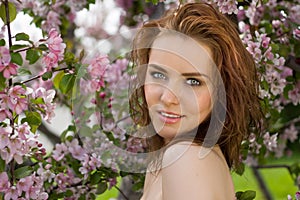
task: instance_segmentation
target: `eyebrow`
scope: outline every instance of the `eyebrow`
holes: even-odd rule
[[[167,71],[162,67],[156,64],[150,64],[147,66],[152,67],[165,73],[167,73]]]
[[[191,72],[189,73],[182,73],[182,76],[207,76],[198,72]],[[162,67],[156,64],[149,64],[149,67],[152,67],[165,73],[167,73],[167,71]]]

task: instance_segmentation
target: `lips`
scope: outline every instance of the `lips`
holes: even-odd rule
[[[160,120],[162,120],[164,123],[169,124],[173,124],[178,122],[185,116],[181,115],[175,113],[163,111],[158,111]]]

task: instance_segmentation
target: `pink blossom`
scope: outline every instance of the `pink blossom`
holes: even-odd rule
[[[85,149],[80,146],[78,140],[76,139],[74,139],[70,142],[67,141],[66,143],[68,147],[69,152],[70,152],[75,159],[79,160],[83,160],[85,157],[85,153],[86,153]]]
[[[14,186],[10,187],[5,193],[4,200],[17,199],[19,195],[18,196],[18,191],[16,187]]]
[[[30,134],[30,127],[26,121],[24,124],[19,125],[19,127],[17,129],[19,137],[23,140],[25,140],[28,138],[25,136]]]
[[[0,127],[0,149],[2,149],[6,147],[9,143],[10,142],[9,137],[9,136],[11,133],[12,129],[7,127],[5,128]]]
[[[49,36],[47,40],[46,39],[46,44],[47,44],[49,49],[49,53],[43,57],[43,62],[46,64],[47,68],[48,71],[55,67],[57,67],[59,61],[63,60],[64,51],[66,47],[66,45],[63,41],[60,35],[55,29],[51,29],[49,33]]]
[[[110,178],[108,179],[109,185],[109,189],[110,189],[117,184],[117,180],[114,176],[114,178]]]
[[[10,184],[7,173],[5,172],[1,172],[0,175],[0,192],[6,192],[10,186]]]
[[[51,122],[51,119],[55,116],[55,112],[56,104],[52,102],[54,98],[56,93],[53,89],[48,90],[44,89],[46,88],[40,87],[36,89],[36,90],[33,94],[33,98],[43,98],[44,104],[39,104],[38,106],[45,111],[41,113],[44,119],[49,123]]]
[[[51,53],[52,52],[58,55],[59,55],[58,58],[60,61],[63,57],[63,54],[64,50],[66,47],[66,45],[63,41],[60,35],[55,29],[51,29],[49,33],[49,36],[46,42]]]
[[[9,63],[9,64],[5,66],[6,65],[0,65],[0,73],[1,71],[3,72],[3,76],[8,79],[8,77],[9,79],[11,75],[15,75],[17,74],[17,70],[18,66],[12,63]]]
[[[110,62],[107,55],[99,55],[92,59],[87,69],[92,78],[100,78],[104,76],[104,74],[108,67]]]
[[[296,200],[300,200],[300,191],[296,192],[295,196]]]
[[[59,161],[63,159],[66,153],[67,154],[69,152],[67,147],[66,145],[62,143],[63,144],[57,144],[56,143],[55,148],[52,153],[52,157],[57,161]]]
[[[293,30],[293,34],[294,38],[295,38],[299,40],[300,40],[300,29],[298,28]]]
[[[276,149],[277,145],[277,137],[278,133],[274,134],[271,137],[268,131],[263,137],[264,141],[263,142],[268,150],[270,151],[274,151],[272,150]]]
[[[42,26],[43,30],[49,31],[53,28],[58,29],[61,24],[60,17],[59,13],[55,12],[51,10],[50,10],[47,15],[46,21],[44,22]]]
[[[23,191],[24,192],[26,193],[26,197],[29,197],[29,193],[28,195],[30,189],[34,183],[31,176],[26,176],[28,177],[22,178],[20,179],[17,184],[17,187],[20,197]]]
[[[298,137],[298,131],[295,126],[293,122],[286,130],[285,128],[283,135],[284,133],[284,138],[285,138],[291,141],[292,142],[294,142]]]
[[[58,65],[58,56],[55,54],[51,52],[50,52],[42,58],[43,63],[47,66],[47,71],[51,71],[51,69],[57,67]]]
[[[291,89],[288,93],[289,100],[293,103],[293,105],[297,106],[296,105],[300,104],[300,81],[299,81],[292,90]]]
[[[4,66],[10,65],[9,64],[11,60],[11,58],[10,54],[9,49],[4,46],[0,46],[0,67],[1,67],[0,69]],[[2,71],[1,69],[0,71]]]
[[[232,13],[237,14],[238,12],[237,5],[237,1],[235,0],[214,0],[214,1],[218,6],[220,11],[225,14],[234,14]]]
[[[12,117],[12,115],[10,111],[6,109],[0,109],[0,122],[4,121],[6,118],[11,119]]]
[[[131,8],[133,4],[133,0],[116,0],[116,2],[115,2],[117,6],[118,6],[122,8],[126,11],[130,8]]]
[[[17,85],[13,87],[8,91],[9,96],[14,97],[12,98],[19,97],[21,95],[25,95],[26,91],[22,86],[18,85]]]
[[[264,56],[265,57],[269,60],[273,60],[274,58],[274,54],[272,52],[272,48],[270,47],[265,51]]]
[[[271,39],[270,38],[265,35],[267,34],[262,34],[261,36],[262,42],[261,40],[261,44],[263,48],[267,48],[269,45]]]
[[[289,16],[292,21],[298,24],[300,24],[300,5],[295,5],[291,6],[291,7],[289,11]]]

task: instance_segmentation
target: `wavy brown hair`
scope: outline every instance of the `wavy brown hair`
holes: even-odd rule
[[[130,108],[132,117],[136,124],[143,126],[151,124],[143,87],[143,82],[151,48],[152,43],[161,31],[161,28],[173,30],[184,34],[209,47],[212,53],[212,58],[220,73],[226,92],[226,117],[218,143],[225,157],[229,167],[236,167],[241,161],[240,156],[241,144],[244,139],[247,139],[253,128],[258,128],[262,117],[262,113],[260,109],[260,102],[258,96],[258,85],[259,83],[253,58],[246,49],[239,36],[237,26],[229,18],[218,11],[211,4],[201,3],[189,3],[179,7],[177,10],[168,11],[162,18],[145,23],[137,33],[133,42],[132,61],[135,67],[139,66],[137,80],[138,83],[132,93],[130,100]],[[148,138],[150,151],[157,150],[165,145],[162,138],[157,134]],[[203,134],[197,134],[193,142],[200,144],[203,142]],[[204,129],[208,127],[209,121],[208,120],[199,125]],[[152,31],[148,31],[150,27]]]

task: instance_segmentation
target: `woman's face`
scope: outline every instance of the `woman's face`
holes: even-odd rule
[[[147,68],[144,89],[145,95],[150,117],[153,125],[157,133],[164,138],[166,142],[170,141],[176,134],[185,133],[195,128],[208,117],[212,109],[211,86],[211,67],[210,50],[205,46],[201,45],[193,40],[189,40],[176,36],[162,36],[155,40],[152,47]]]

